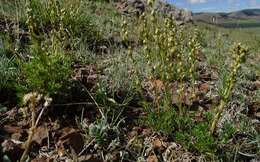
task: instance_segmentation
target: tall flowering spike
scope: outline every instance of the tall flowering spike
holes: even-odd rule
[[[123,20],[122,27],[122,33],[123,41],[127,41],[128,37],[127,25],[127,21],[125,20]]]
[[[33,12],[34,5],[33,7],[34,0],[33,2],[33,0],[30,0],[26,1],[26,10],[27,18],[26,22],[29,30],[30,38],[33,41],[37,42],[37,38],[36,33],[35,35],[37,29],[36,29],[37,27],[36,18]]]
[[[218,108],[215,116],[211,125],[211,129],[210,130],[211,134],[213,134],[216,128],[216,126],[224,110],[225,106],[227,103],[232,93],[233,88],[237,78],[237,74],[242,62],[245,61],[245,57],[249,54],[249,52],[248,48],[244,47],[239,43],[237,45],[236,43],[234,47],[232,50],[234,58],[234,61],[231,66],[231,73],[229,77],[226,82],[226,86],[220,104]]]
[[[198,40],[199,33],[197,29],[196,28],[193,34],[190,38],[188,43],[189,53],[188,57],[189,67],[189,76],[191,80],[191,83],[193,91],[192,98],[195,98],[195,84],[196,80],[195,75],[196,77],[196,71],[197,57],[198,53],[201,48],[200,42]]]
[[[149,0],[147,1],[149,6],[153,6],[155,2],[155,0]]]

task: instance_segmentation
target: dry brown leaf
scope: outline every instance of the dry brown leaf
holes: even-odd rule
[[[15,126],[6,125],[2,128],[2,132],[3,131],[10,134],[15,133],[19,133],[25,131],[19,127]]]
[[[161,140],[157,138],[153,141],[153,144],[154,148],[159,149],[161,150],[163,146]]]
[[[205,54],[206,53],[204,53],[201,51],[199,51],[197,55],[197,59],[200,61],[205,61],[207,58]]]
[[[8,134],[10,135],[11,133],[11,138],[15,140],[20,140],[20,137],[21,139],[23,133],[27,132],[26,131],[20,127],[8,125],[6,125],[2,128],[1,129],[3,133],[4,134]]]
[[[259,89],[260,89],[260,81],[256,81],[255,84],[256,88]]]
[[[40,145],[42,145],[43,140],[48,138],[48,130],[46,126],[41,126],[37,127],[37,128],[32,139],[32,141],[33,141],[39,144]]]
[[[128,138],[131,139],[137,136],[138,136],[138,132],[135,130],[131,131],[128,133]]]
[[[145,83],[145,84],[149,91],[155,93],[159,93],[163,90],[164,90],[165,87],[164,86],[163,82],[160,80],[150,80],[146,82]]]
[[[175,83],[171,85],[172,93],[172,104],[177,105],[175,104],[181,103],[186,105],[191,106],[193,101],[192,100],[192,92],[191,88],[187,87],[184,90],[182,98],[179,93],[178,95],[178,89],[180,89],[179,85],[176,83]]]
[[[156,155],[152,155],[147,158],[147,162],[158,162],[158,159]]]
[[[20,158],[22,154],[24,149],[22,148],[22,144],[15,143],[14,141],[10,140],[6,140],[1,144],[2,148],[2,152],[8,156],[9,157],[11,161],[18,161]]]
[[[260,119],[260,112],[258,112],[254,115],[259,119]]]
[[[199,85],[199,91],[206,93],[210,90],[210,85],[207,83],[203,83]]]
[[[51,159],[47,157],[39,157],[34,159],[30,162],[53,162],[53,159]]]
[[[58,145],[58,151],[60,156],[63,156],[66,148],[72,148],[78,155],[83,148],[84,144],[84,140],[81,134],[80,135],[80,131],[73,128],[67,128],[63,129],[63,135],[59,138]]]
[[[152,129],[148,128],[144,129],[143,128],[142,134],[145,136],[150,136],[152,133]]]

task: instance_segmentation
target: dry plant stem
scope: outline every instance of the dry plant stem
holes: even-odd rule
[[[27,157],[29,150],[32,140],[32,138],[34,134],[36,127],[31,127],[29,130],[29,135],[25,145],[25,151],[24,151],[22,156],[20,160],[20,162],[25,162],[27,159]]]
[[[215,115],[211,125],[210,132],[212,134],[213,134],[216,128],[216,126],[224,110],[225,106],[228,101],[228,99],[230,96],[232,92],[232,88],[233,90],[235,80],[236,72],[233,72],[232,71],[231,78],[228,83],[228,86],[225,91],[224,98],[222,99],[220,104],[216,112],[216,115]],[[234,67],[237,69],[234,71],[238,71],[237,70],[238,67]]]
[[[89,147],[91,145],[95,142],[95,138],[93,139],[86,145],[84,147],[82,150],[78,155],[79,156],[81,156]]]
[[[32,144],[32,139],[36,130],[38,124],[45,109],[45,107],[43,107],[36,120],[36,98],[32,98],[32,104],[31,102],[30,107],[32,112],[31,116],[32,114],[32,124],[30,130],[29,128],[29,133],[27,141],[25,143],[25,151],[24,151],[22,156],[20,160],[20,162],[23,162],[27,160],[28,153],[30,148],[31,142]]]
[[[191,103],[196,96],[195,87],[196,80],[195,82],[196,79],[195,76],[196,70],[196,66],[197,62],[196,57],[198,53],[198,52],[201,48],[200,42],[198,40],[198,38],[197,40],[199,34],[197,29],[196,29],[194,34],[193,35],[190,39],[188,44],[190,49],[189,54],[188,60],[190,65],[189,69],[189,73],[191,81],[192,92],[192,96],[191,99],[190,97]]]
[[[228,87],[225,90],[224,98],[222,99],[220,104],[218,108],[215,116],[214,117],[212,124],[211,123],[210,133],[213,134],[216,128],[216,126],[224,110],[225,106],[228,101],[228,99],[230,96],[232,92],[236,78],[238,66],[234,67],[235,71],[234,69],[231,75],[231,77],[228,83]]]
[[[185,111],[182,102],[183,104],[184,99],[184,95],[185,85],[183,79],[184,81],[184,65],[183,61],[184,62],[182,54],[182,52],[180,52],[179,56],[178,71],[178,72],[180,83],[179,82],[180,86],[178,90],[179,94],[178,93],[179,97],[178,96],[179,100],[179,107],[178,105],[179,109],[180,115],[184,115]]]
[[[101,109],[101,108],[96,101],[93,96],[89,91],[86,86],[85,86],[82,84],[81,84],[83,88],[87,91],[88,95],[90,96],[94,103],[97,107],[102,117],[105,118],[105,116],[102,110]]]
[[[33,136],[37,126],[36,123],[36,111],[35,113],[36,99],[34,98],[32,98],[32,103],[30,105],[32,113],[31,116],[32,114],[32,124],[30,130],[29,128],[29,133],[28,138],[25,144],[25,149],[20,160],[20,162],[25,162],[27,158],[28,153],[29,151]]]

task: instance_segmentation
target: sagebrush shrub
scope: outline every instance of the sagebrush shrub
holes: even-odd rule
[[[43,53],[31,60],[30,62],[23,64],[22,69],[25,79],[26,85],[19,87],[26,91],[37,91],[37,92],[53,94],[57,92],[66,82],[70,76],[71,64],[69,58],[62,56],[62,54],[48,56],[48,53]]]
[[[20,84],[17,85],[19,91],[25,92],[36,91],[45,94],[55,94],[64,84],[70,76],[71,66],[71,57],[65,49],[64,42],[69,38],[67,34],[65,34],[66,29],[61,21],[64,15],[61,10],[57,1],[51,0],[49,5],[50,17],[48,20],[50,20],[51,31],[47,34],[42,31],[39,21],[45,21],[41,17],[37,17],[37,11],[33,7],[38,5],[42,2],[34,1],[27,1],[27,23],[30,35],[30,55],[27,61],[21,63],[22,78]]]

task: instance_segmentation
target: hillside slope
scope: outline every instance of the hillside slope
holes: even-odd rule
[[[246,9],[244,10],[226,13],[221,12],[219,13],[206,13],[208,12],[195,13],[193,14],[193,18],[195,21],[199,21],[208,23],[213,24],[217,24],[221,26],[228,27],[232,27],[230,28],[237,27],[256,27],[260,26],[260,9]]]

